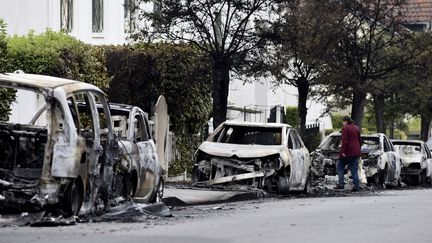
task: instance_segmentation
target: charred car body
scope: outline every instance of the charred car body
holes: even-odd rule
[[[431,182],[432,170],[432,158],[431,153],[427,145],[422,141],[415,141],[391,140],[396,150],[399,154],[401,156],[403,165],[402,172],[402,177],[406,182],[418,185],[424,184],[426,182]]]
[[[385,134],[376,134],[374,135],[361,135],[362,141],[362,145],[361,149],[362,153],[363,168],[368,182],[376,184],[384,187],[389,184],[396,186],[400,184],[401,178],[400,176],[402,163],[400,157],[395,150],[392,144]],[[315,176],[321,177],[325,175],[336,176],[336,164],[339,159],[339,154],[341,143],[341,133],[332,133],[325,138],[316,151],[311,154],[312,158],[312,170]]]
[[[158,161],[155,143],[153,141],[148,119],[148,114],[143,111],[138,107],[120,104],[110,104],[110,110],[112,117],[112,121],[113,129],[119,140],[120,154],[120,162],[116,164],[114,170],[118,174],[123,174],[126,176],[117,178],[117,185],[127,184],[123,186],[116,186],[117,190],[121,190],[126,189],[127,193],[136,201],[141,202],[160,202],[163,196],[164,181],[162,176],[164,172]]]
[[[127,197],[135,193],[127,187],[130,183],[117,183],[120,181],[124,182],[133,177],[132,170],[122,170],[118,169],[124,161],[120,159],[120,152],[119,141],[115,138],[112,125],[109,105],[103,92],[98,88],[90,84],[71,80],[39,75],[19,73],[12,74],[0,74],[0,88],[8,88],[29,96],[41,97],[40,102],[31,102],[22,106],[38,105],[35,114],[22,114],[26,119],[20,118],[14,121],[0,123],[0,212],[28,211],[54,207],[63,210],[65,214],[71,215],[84,214],[100,211],[121,197]]]
[[[193,169],[192,181],[196,185],[215,185],[232,183],[245,185],[283,194],[292,191],[308,190],[310,179],[309,175],[310,167],[309,154],[301,139],[293,128],[285,124],[270,123],[266,124],[226,121],[219,126],[198,149],[195,155],[195,159],[196,163]]]

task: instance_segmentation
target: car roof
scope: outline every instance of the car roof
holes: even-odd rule
[[[0,85],[4,85],[12,87],[31,89],[45,90],[46,91],[61,87],[63,87],[67,93],[76,91],[81,90],[92,90],[97,91],[103,93],[99,88],[91,84],[69,79],[60,78],[51,76],[34,74],[28,74],[18,71],[14,73],[10,73],[0,74]]]
[[[378,137],[382,134],[378,133],[375,133],[377,134],[371,134],[365,135],[367,134],[361,134],[361,137]],[[341,133],[339,132],[334,132],[329,135],[327,136],[341,136]]]
[[[391,140],[392,143],[407,144],[422,144],[425,142],[418,140]]]
[[[261,127],[276,128],[280,128],[285,127],[292,128],[290,125],[282,123],[266,123],[250,122],[232,121],[226,121],[222,124],[232,126],[236,126],[255,127]]]

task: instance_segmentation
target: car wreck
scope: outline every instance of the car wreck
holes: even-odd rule
[[[111,112],[117,111],[116,107],[110,107],[103,92],[99,88],[87,83],[47,76],[27,74],[20,72],[12,74],[0,74],[0,87],[15,90],[25,97],[38,97],[37,102],[18,104],[22,106],[37,105],[34,114],[18,112],[19,116],[11,118],[9,122],[0,122],[0,213],[35,211],[53,208],[61,211],[65,215],[89,214],[99,212],[121,200],[126,200],[134,196],[141,200],[150,202],[157,199],[157,185],[160,185],[160,172],[148,127],[147,116],[137,107],[122,107],[118,114],[127,114],[130,129],[124,130],[126,136],[116,139]]]
[[[236,184],[244,185],[282,194],[292,191],[307,191],[310,187],[310,163],[308,151],[295,129],[286,124],[270,123],[265,124],[229,121],[225,121],[200,146],[195,154],[195,164],[192,175],[192,181],[194,185],[203,185],[207,186]]]
[[[136,201],[142,203],[149,202],[153,203],[162,201],[164,186],[164,182],[163,175],[165,172],[159,163],[155,144],[152,137],[148,119],[148,114],[143,111],[139,107],[121,104],[110,104],[110,110],[112,117],[112,124],[114,133],[118,139],[120,150],[120,161],[115,166],[114,171],[118,174],[125,174],[127,179],[123,177],[118,177],[116,182],[117,186],[115,188],[118,190],[126,190],[126,192],[119,191],[117,194],[125,193]],[[102,109],[101,105],[98,109]]]
[[[399,186],[402,178],[400,177],[402,164],[400,156],[398,155],[389,139],[383,134],[375,134],[373,135],[361,135],[362,141],[361,153],[362,151],[360,167],[364,172],[368,182],[385,188],[388,185]],[[336,164],[339,159],[339,154],[341,143],[341,134],[336,132],[327,136],[318,147],[311,155],[312,159],[312,171],[315,177],[322,177],[326,175],[333,176],[337,175],[336,168]]]
[[[403,166],[401,174],[404,181],[410,184],[421,185],[426,183],[431,183],[432,171],[432,158],[430,150],[426,144],[422,141],[412,140],[408,141],[400,140],[391,140],[396,150],[401,157]]]

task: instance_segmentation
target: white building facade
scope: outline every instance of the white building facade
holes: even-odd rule
[[[0,0],[0,18],[3,18],[8,25],[8,35],[24,35],[28,33],[32,30],[36,33],[40,33],[50,29],[56,31],[62,30],[82,41],[89,44],[122,44],[127,43],[130,32],[134,30],[136,16],[135,12],[137,4],[137,0]]]

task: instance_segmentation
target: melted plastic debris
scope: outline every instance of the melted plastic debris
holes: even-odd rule
[[[95,221],[106,221],[113,222],[111,221],[120,222],[143,222],[149,219],[153,219],[156,217],[172,217],[172,214],[170,210],[165,204],[162,203],[150,204],[128,203],[126,204],[111,208],[108,212],[95,219]]]
[[[41,219],[37,221],[30,223],[30,226],[37,227],[45,227],[49,226],[50,227],[61,226],[65,226],[74,225],[77,223],[78,217],[76,216],[65,218],[63,216],[60,216],[56,217],[44,217]]]

